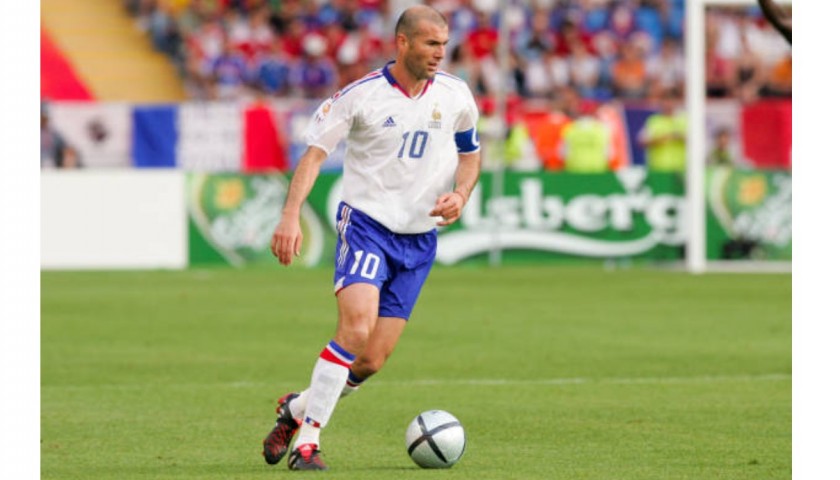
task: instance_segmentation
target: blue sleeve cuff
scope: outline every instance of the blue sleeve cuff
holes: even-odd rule
[[[475,128],[474,128],[461,132],[455,132],[455,142],[459,153],[471,153],[479,150],[480,146],[478,135]]]

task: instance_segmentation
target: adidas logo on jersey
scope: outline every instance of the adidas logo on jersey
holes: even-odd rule
[[[395,127],[396,125],[396,123],[390,115],[383,124],[382,127]]]

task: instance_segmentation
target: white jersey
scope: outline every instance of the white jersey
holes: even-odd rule
[[[479,146],[475,133],[478,111],[474,98],[465,82],[445,72],[438,72],[427,84],[423,92],[411,99],[391,75],[387,64],[383,69],[375,71],[350,84],[322,103],[314,114],[305,135],[307,144],[331,153],[342,139],[347,139],[344,169],[342,199],[351,206],[363,212],[395,233],[421,233],[433,230],[438,219],[429,216],[439,195],[452,191],[459,153],[478,152]]]

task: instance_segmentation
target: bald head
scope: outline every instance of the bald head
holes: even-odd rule
[[[405,10],[400,16],[397,22],[395,30],[396,35],[402,34],[409,38],[413,37],[416,32],[421,21],[426,21],[440,27],[447,27],[447,20],[440,12],[433,8],[425,5],[415,5]]]

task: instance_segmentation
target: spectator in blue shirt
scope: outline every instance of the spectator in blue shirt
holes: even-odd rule
[[[258,57],[254,73],[254,81],[255,87],[260,91],[272,95],[280,96],[288,94],[290,86],[291,61],[284,52],[281,41],[278,39],[272,46],[270,53]]]
[[[248,73],[247,64],[244,57],[231,42],[226,40],[224,53],[212,61],[210,72],[215,84],[216,97],[220,99],[235,99],[240,97],[244,92],[244,87],[246,83]]]
[[[291,70],[291,85],[297,93],[306,98],[320,98],[327,97],[336,87],[337,72],[334,64],[326,55],[326,40],[318,34],[307,34],[303,39],[304,56]]]

